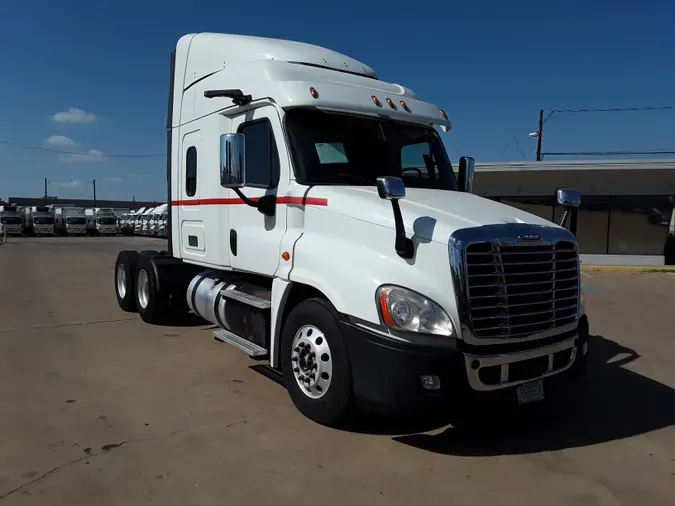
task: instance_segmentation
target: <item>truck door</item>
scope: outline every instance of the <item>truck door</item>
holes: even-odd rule
[[[247,183],[240,191],[249,198],[258,198],[272,193],[278,197],[284,196],[289,184],[290,162],[285,145],[279,115],[273,106],[265,106],[247,112],[233,119],[232,131],[244,134],[246,146],[245,152]],[[280,244],[286,229],[286,205],[276,204],[275,216],[265,216],[256,209],[243,203],[232,190],[228,190],[235,204],[229,206],[229,215],[230,261],[233,268],[273,276],[280,263]]]

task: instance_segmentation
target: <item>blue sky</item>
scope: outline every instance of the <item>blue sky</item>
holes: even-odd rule
[[[0,24],[0,139],[32,146],[55,146],[77,151],[92,151],[92,156],[80,158],[0,144],[0,197],[42,195],[44,177],[49,178],[48,194],[62,197],[91,196],[91,181],[96,178],[98,198],[161,199],[165,197],[165,157],[109,158],[105,154],[164,154],[169,54],[181,34],[202,31],[250,34],[305,41],[343,52],[372,66],[384,80],[401,83],[447,111],[455,129],[443,137],[452,159],[471,154],[479,161],[534,160],[536,141],[526,135],[537,128],[538,110],[675,105],[675,5],[660,1],[456,0],[451,2],[432,0],[415,8],[385,1],[291,2],[175,1],[4,0]],[[654,150],[675,148],[675,111],[553,115],[544,129],[544,151]]]

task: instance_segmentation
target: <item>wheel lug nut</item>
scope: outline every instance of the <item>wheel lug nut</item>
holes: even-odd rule
[[[300,381],[306,381],[305,376],[301,374],[299,377]]]
[[[312,352],[309,354],[310,358],[314,358],[316,357],[316,353],[314,352]]]
[[[316,379],[315,378],[315,373],[314,375],[313,373],[309,375],[309,378],[312,380]]]

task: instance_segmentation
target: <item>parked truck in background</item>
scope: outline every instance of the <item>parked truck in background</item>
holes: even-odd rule
[[[465,399],[512,398],[515,404],[539,401],[553,382],[569,389],[582,376],[587,360],[588,323],[581,294],[577,240],[572,232],[545,219],[472,194],[474,159],[462,156],[456,177],[437,129],[451,130],[447,113],[400,85],[383,82],[369,66],[333,51],[308,44],[248,36],[201,33],[182,36],[172,56],[168,119],[168,250],[160,252],[120,251],[114,268],[114,284],[118,304],[124,311],[137,311],[147,323],[165,323],[189,310],[216,325],[213,337],[267,363],[282,378],[296,407],[306,416],[320,423],[336,424],[347,418],[355,407],[365,406],[385,412],[463,405]],[[569,211],[579,205],[579,192],[560,190],[557,201]]]
[[[143,236],[146,235],[147,227],[147,223],[152,212],[155,207],[148,207],[141,213],[137,216],[135,224],[134,233],[135,235],[139,235]]]
[[[85,208],[77,207],[55,207],[55,230],[58,235],[85,235],[87,230],[86,225],[86,221]]]
[[[164,238],[167,238],[167,230],[168,216],[166,212],[163,212],[160,216],[159,220],[158,221],[158,225],[157,236]]]
[[[9,236],[18,236],[23,234],[24,230],[24,220],[18,207],[13,204],[2,204],[0,207],[0,234],[6,233]]]
[[[149,220],[148,229],[148,235],[153,236],[158,236],[158,232],[160,227],[160,220],[163,213],[166,212],[167,204],[162,204],[154,209],[151,216]]]
[[[87,235],[117,235],[117,217],[113,208],[87,208],[85,211],[87,231]]]
[[[28,235],[36,235],[53,236],[55,233],[55,218],[53,209],[46,206],[28,206],[24,208],[24,233]]]

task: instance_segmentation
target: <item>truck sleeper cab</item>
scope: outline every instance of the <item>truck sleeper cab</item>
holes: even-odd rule
[[[192,34],[180,38],[172,61],[168,124],[168,251],[157,252],[120,251],[116,262],[114,280],[118,303],[124,311],[138,311],[145,322],[158,323],[191,312],[218,326],[212,336],[268,363],[282,378],[298,410],[319,423],[336,424],[348,417],[353,406],[365,406],[386,412],[453,405],[469,397],[487,398],[496,393],[524,403],[543,399],[544,385],[578,376],[586,367],[588,327],[579,282],[579,261],[576,237],[562,226],[472,194],[473,159],[461,158],[457,179],[435,126],[449,131],[448,115],[402,86],[382,82],[369,67],[346,56],[311,45],[263,38],[216,34]],[[571,190],[558,192],[558,201],[573,213],[579,195]]]

